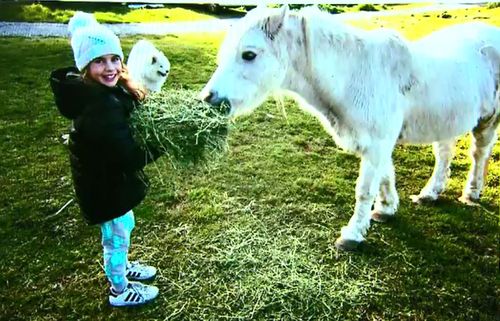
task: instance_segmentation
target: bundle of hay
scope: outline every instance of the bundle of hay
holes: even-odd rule
[[[216,157],[227,149],[227,137],[229,121],[223,110],[215,108],[207,103],[198,100],[196,92],[180,89],[162,91],[149,95],[143,104],[133,112],[131,121],[137,141],[146,149],[156,149],[169,158],[174,167],[196,164],[202,161],[207,161]]]

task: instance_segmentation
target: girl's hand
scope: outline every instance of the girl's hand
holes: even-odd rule
[[[147,90],[138,84],[131,78],[127,68],[125,64],[122,64],[122,68],[119,81],[122,86],[125,87],[134,98],[139,101],[143,101],[146,97],[147,93]]]

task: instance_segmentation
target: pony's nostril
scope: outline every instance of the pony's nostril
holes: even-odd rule
[[[217,104],[218,96],[216,92],[212,91],[211,91],[205,96],[204,101],[205,101],[213,105],[215,105]]]
[[[208,103],[214,107],[214,109],[224,114],[228,114],[230,109],[230,103],[228,99],[224,97],[219,96],[217,92],[215,91],[210,91],[206,94],[202,95],[202,100]]]

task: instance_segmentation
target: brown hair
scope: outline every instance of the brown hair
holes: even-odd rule
[[[137,101],[141,101],[145,99],[147,94],[147,90],[142,86],[131,79],[127,66],[122,62],[122,68],[119,80],[118,79],[118,84],[130,93]],[[87,83],[95,83],[95,80],[90,77],[89,70],[90,62],[84,69],[81,74],[83,81]]]

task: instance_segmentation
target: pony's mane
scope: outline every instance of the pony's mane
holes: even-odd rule
[[[357,77],[355,73],[361,73],[368,77],[377,77],[383,73],[389,73],[394,85],[403,93],[408,91],[417,82],[412,74],[413,61],[411,51],[407,41],[396,30],[383,28],[369,31],[346,24],[336,16],[315,7],[306,7],[296,11],[290,11],[284,18],[288,19],[283,22],[282,9],[269,9],[258,11],[250,15],[244,24],[245,28],[258,28],[263,31],[273,44],[276,36],[281,37],[293,47],[299,42],[303,47],[296,47],[297,51],[292,49],[293,52],[301,51],[300,59],[302,62],[298,71],[307,73],[317,56],[318,50],[328,54],[333,60],[342,61],[344,66],[350,65],[343,74],[346,81]],[[295,33],[295,38],[290,38],[290,32]],[[284,23],[286,32],[280,32]],[[378,64],[379,61],[384,61],[383,65]],[[343,79],[339,74],[337,80]]]
[[[231,28],[226,38],[233,43],[243,35],[250,29],[258,28],[272,41],[282,28],[281,18],[282,8],[257,8],[250,11]],[[359,32],[363,32],[362,30],[345,24],[339,19],[333,15],[314,6],[310,6],[295,10],[289,10],[287,18],[292,20],[296,19],[306,24],[311,33],[321,30],[321,33],[339,36],[345,34],[355,34]]]
[[[376,40],[382,38],[395,36],[404,42],[406,41],[399,32],[393,29],[384,28],[380,28],[373,30],[365,30],[345,23],[335,15],[333,15],[314,6],[308,6],[297,10],[289,10],[289,14],[288,19],[297,19],[307,26],[308,32],[310,36],[320,33],[332,39],[343,40],[347,37],[364,38],[371,38]],[[250,11],[242,21],[238,29],[238,34],[242,34],[248,29],[257,27],[261,30],[272,40],[277,32],[281,31],[281,25],[273,30],[269,30],[269,24],[274,19],[279,19],[281,12],[281,8],[266,8],[268,9],[254,10]]]
[[[295,15],[306,22],[311,35],[322,34],[332,39],[342,40],[351,39],[363,39],[369,42],[377,42],[382,39],[397,38],[402,44],[407,42],[401,34],[401,33],[393,29],[385,28],[379,28],[372,30],[367,30],[357,27],[345,23],[335,15],[329,13],[321,10],[316,7],[305,7],[298,11],[297,11]]]
[[[336,16],[331,14],[326,11],[324,11],[315,6],[307,6],[309,7],[304,7],[297,11],[293,11],[294,15],[299,16],[297,17],[303,18],[310,22],[313,21],[318,21],[318,25],[323,26],[328,29],[334,29],[338,28],[342,29],[347,26],[339,20]]]

